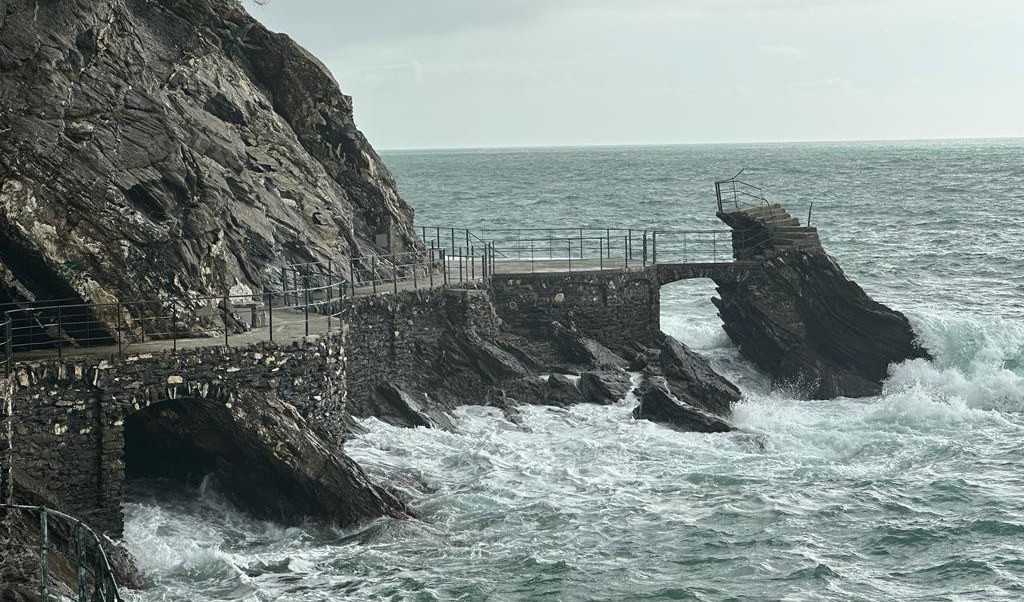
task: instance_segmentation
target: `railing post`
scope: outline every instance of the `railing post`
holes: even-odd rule
[[[287,268],[284,266],[282,266],[281,271],[281,277],[283,300],[285,305],[288,306],[288,287]]]
[[[652,232],[652,264],[657,264],[657,232],[656,230]]]
[[[630,260],[629,253],[630,249],[629,248],[629,239],[628,235],[623,237],[624,239],[624,260],[625,268],[629,268],[629,258]]]
[[[459,267],[459,281],[461,284],[464,280],[463,275],[463,253],[461,245],[458,249]]]
[[[39,559],[40,563],[40,598],[41,602],[48,602],[48,581],[49,577],[48,564],[48,546],[49,542],[48,515],[46,507],[40,508],[40,555]]]
[[[332,261],[328,259],[327,292],[327,325],[328,331],[330,334],[332,327],[333,301],[333,274]]]
[[[85,544],[82,523],[78,522],[74,530],[76,549],[76,559],[77,565],[76,578],[77,586],[76,590],[79,600],[88,600],[86,588],[86,579],[87,573],[86,564]]]
[[[268,301],[268,326],[269,338],[270,342],[273,342],[274,333],[273,320],[273,295],[272,291],[267,293]]]
[[[627,267],[628,265],[628,261],[632,259],[632,229],[628,229],[627,234],[627,243],[626,247],[627,251],[626,250],[627,256]]]
[[[62,324],[62,309],[59,304],[57,307],[57,331],[56,335],[57,339],[57,350],[58,358],[62,358],[62,346],[63,340],[62,331],[63,333]]]
[[[642,256],[643,266],[646,267],[647,263],[648,250],[647,235],[647,230],[644,230],[643,233]]]
[[[605,253],[604,244],[604,239],[599,239],[599,270],[603,271],[604,251]]]
[[[448,285],[449,279],[447,260],[446,254],[444,249],[440,249],[440,260],[442,273],[443,283],[446,287]]]
[[[470,276],[470,280],[475,280],[475,250],[473,246],[468,245],[469,253],[468,251],[470,266],[469,264]]]
[[[568,270],[571,274],[572,268],[572,257],[571,242],[571,238],[567,240],[568,246]]]
[[[433,241],[431,241],[431,246],[428,265],[429,277],[429,284],[430,288],[434,288],[434,272],[433,272],[435,265],[435,250]]]

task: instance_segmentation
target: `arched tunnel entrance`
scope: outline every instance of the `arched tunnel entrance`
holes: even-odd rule
[[[320,437],[292,406],[282,403],[269,393],[241,390],[229,395],[219,392],[216,399],[189,397],[162,400],[126,416],[123,424],[124,476],[127,481],[143,479],[166,479],[176,486],[197,488],[207,475],[212,475],[218,491],[240,509],[257,518],[295,525],[309,517],[322,517],[344,526],[393,511],[398,516],[402,505],[383,490],[372,484],[360,468],[337,447]],[[213,390],[215,386],[191,387],[197,390]]]
[[[224,472],[231,469],[232,459],[240,452],[230,439],[230,428],[224,422],[230,422],[230,414],[223,405],[197,399],[178,399],[164,401],[143,409],[129,416],[124,423],[124,448],[125,478],[129,480],[161,478],[178,482],[187,487],[197,487],[206,475]]]
[[[126,418],[124,426],[124,460],[126,481],[153,479],[165,479],[170,482],[161,485],[191,489],[199,488],[207,476],[211,476],[217,490],[239,508],[259,518],[290,522],[303,511],[293,506],[302,502],[303,496],[293,479],[274,458],[273,449],[268,449],[254,433],[248,420],[235,418],[226,404],[203,399],[185,398],[162,401],[137,411]]]

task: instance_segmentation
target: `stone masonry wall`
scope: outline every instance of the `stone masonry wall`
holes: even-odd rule
[[[519,329],[530,332],[548,332],[551,322],[557,321],[567,326],[574,325],[585,334],[614,349],[636,342],[653,343],[660,330],[660,303],[659,284],[654,270],[650,267],[640,269],[556,274],[494,275],[492,285],[493,300],[500,317],[515,330]]]
[[[60,509],[81,518],[112,535],[120,535],[122,527],[121,496],[124,477],[124,422],[128,415],[167,399],[185,399],[225,404],[229,408],[237,395],[255,393],[271,394],[294,405],[324,440],[342,443],[345,415],[344,363],[341,351],[342,333],[285,346],[263,343],[240,348],[214,347],[109,360],[87,359],[43,362],[33,365],[18,364],[13,375],[15,389],[11,398],[13,417],[13,477],[19,484],[35,490]]]
[[[483,335],[496,333],[500,322],[486,292],[482,290],[429,289],[417,291],[405,291],[398,294],[358,297],[344,308],[342,318],[346,325],[346,376],[350,411],[358,417],[368,413],[368,403],[375,385],[388,381],[417,380],[414,361],[421,345],[434,346],[444,333],[454,327],[460,330],[473,329]]]

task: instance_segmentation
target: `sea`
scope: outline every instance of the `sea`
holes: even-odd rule
[[[457,432],[396,428],[372,419],[345,450],[374,475],[401,489],[420,516],[419,520],[382,520],[344,530],[313,522],[295,528],[254,520],[232,507],[212,486],[186,491],[155,482],[133,484],[125,508],[127,542],[150,586],[132,599],[147,601],[532,600],[1016,601],[1024,599],[1024,139],[992,140],[396,151],[381,154],[415,212],[417,227],[513,228],[517,227],[722,228],[715,216],[714,180],[735,176],[758,185],[805,223],[809,214],[828,252],[872,297],[906,314],[935,361],[914,360],[891,366],[882,394],[868,399],[796,400],[743,358],[724,332],[711,300],[716,290],[709,280],[668,285],[662,292],[662,328],[701,354],[744,392],[732,419],[764,444],[756,446],[749,435],[686,433],[632,418],[633,397],[611,406],[582,405],[566,409],[525,406],[522,424],[512,424],[493,408],[467,407],[457,412]]]

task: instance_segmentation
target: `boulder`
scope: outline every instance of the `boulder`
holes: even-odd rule
[[[429,395],[420,391],[410,392],[403,388],[391,383],[382,383],[376,388],[375,397],[381,405],[377,408],[373,415],[382,420],[398,426],[413,427],[419,426],[454,431],[455,427],[453,420],[444,407],[431,399]]]
[[[736,430],[729,422],[706,411],[688,404],[676,398],[670,391],[665,379],[660,377],[646,377],[637,391],[640,403],[633,411],[633,417],[670,425],[682,430],[706,433],[715,433],[728,432]]]
[[[621,401],[633,388],[629,374],[620,370],[587,371],[581,375],[578,387],[584,402],[605,405],[610,405]]]
[[[578,365],[589,366],[597,368],[613,368],[624,369],[629,365],[627,361],[603,345],[575,330],[571,330],[556,321],[551,324],[551,342],[561,355],[568,361]]]
[[[741,399],[741,393],[735,385],[714,371],[705,359],[671,336],[663,335],[659,343],[658,364],[670,390],[675,397],[688,405],[702,409],[716,415],[726,417],[730,414],[732,404]]]

